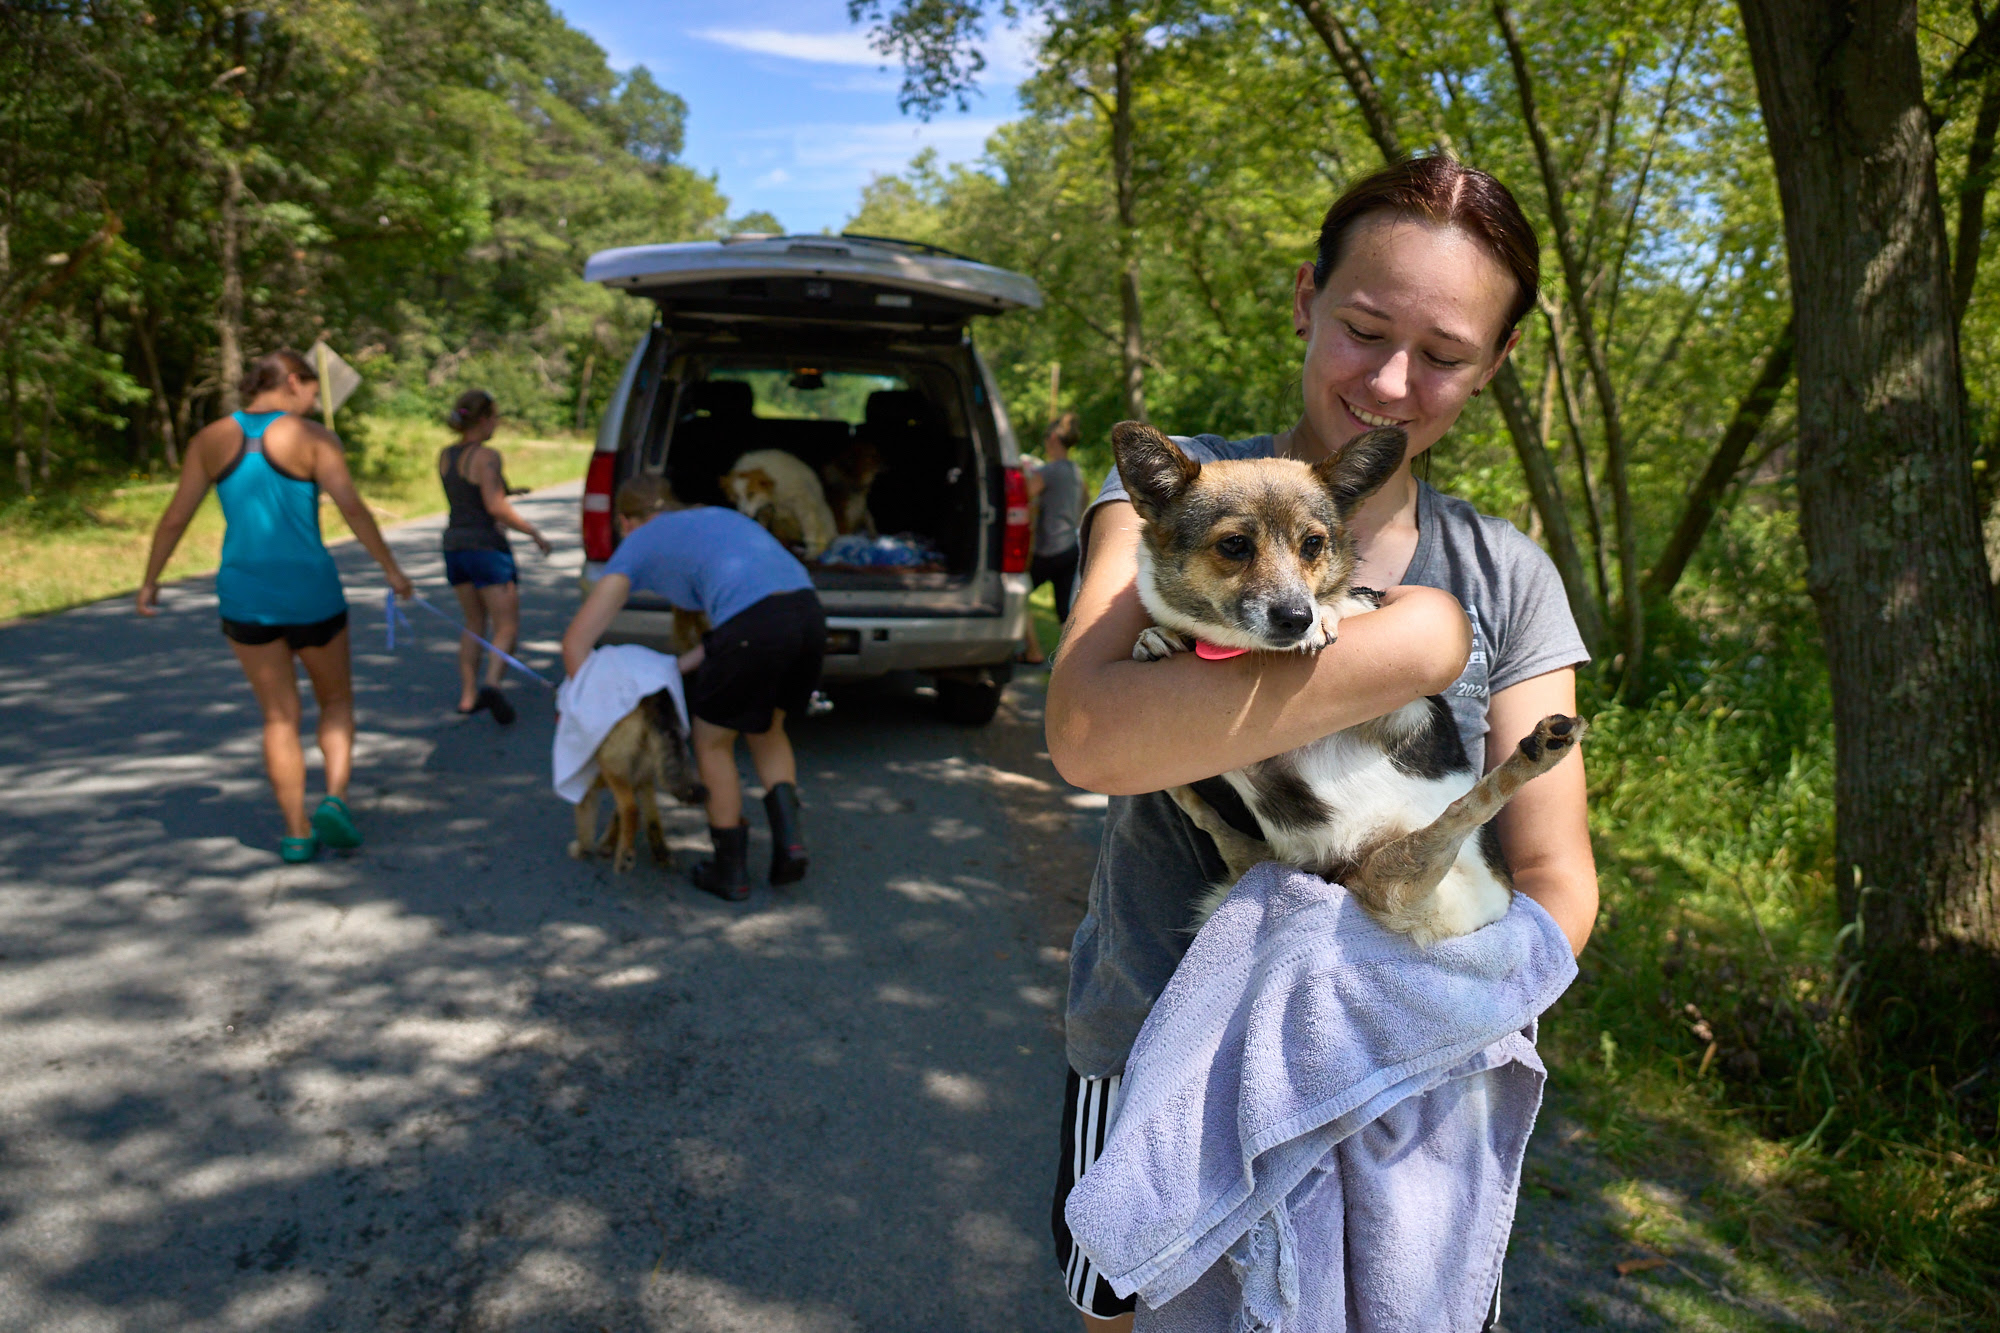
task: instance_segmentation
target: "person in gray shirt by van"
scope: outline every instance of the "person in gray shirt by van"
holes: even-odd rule
[[[1179,441],[1195,460],[1278,457],[1317,463],[1372,427],[1399,426],[1409,437],[1401,469],[1354,513],[1359,585],[1384,591],[1380,610],[1341,619],[1338,642],[1315,654],[1253,652],[1218,662],[1183,653],[1158,662],[1133,662],[1132,644],[1151,623],[1136,590],[1140,522],[1114,472],[1082,526],[1083,579],[1046,701],[1048,753],[1066,780],[1111,797],[1085,916],[1072,943],[1065,1029],[1069,1068],[1052,1224],[1069,1297],[1091,1329],[1131,1329],[1132,1298],[1121,1299],[1074,1244],[1062,1217],[1065,1196],[1101,1151],[1134,1038],[1188,947],[1194,899],[1226,873],[1213,844],[1164,793],[1276,755],[1436,693],[1446,700],[1473,762],[1492,770],[1545,715],[1576,712],[1575,667],[1588,659],[1552,561],[1519,530],[1427,485],[1411,464],[1441,439],[1501,366],[1537,296],[1539,243],[1513,197],[1494,177],[1439,155],[1402,162],[1353,184],[1324,216],[1316,261],[1299,266],[1290,316],[1303,348],[1301,413],[1288,430],[1231,440],[1208,433]],[[1598,901],[1581,755],[1572,755],[1518,795],[1493,824],[1517,889],[1544,907],[1580,952],[1592,929]],[[1485,1326],[1498,1319],[1498,1287]]]
[[[1078,531],[1082,513],[1083,483],[1081,473],[1069,453],[1081,436],[1076,412],[1065,412],[1050,426],[1044,444],[1047,461],[1026,476],[1029,499],[1039,502],[1029,569],[1031,593],[1045,583],[1052,585],[1059,624],[1068,618],[1078,565]],[[1029,664],[1041,664],[1045,659],[1030,616],[1021,660]]]

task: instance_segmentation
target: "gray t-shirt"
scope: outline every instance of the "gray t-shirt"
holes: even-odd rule
[[[1044,486],[1039,502],[1039,514],[1034,537],[1033,554],[1038,557],[1060,555],[1077,547],[1082,504],[1082,479],[1076,464],[1068,459],[1048,461],[1038,471]]]
[[[1073,939],[1066,1024],[1069,1063],[1082,1076],[1101,1077],[1120,1072],[1144,1019],[1188,947],[1193,902],[1227,873],[1212,844],[1163,793],[1111,798],[1085,917]],[[1477,513],[1469,504],[1419,484],[1417,548],[1402,583],[1449,591],[1466,607],[1474,639],[1465,673],[1444,693],[1475,766],[1483,767],[1487,704],[1491,693],[1545,673],[1589,661],[1554,565],[1541,549],[1507,521]],[[1175,442],[1199,461],[1272,456],[1275,437],[1267,435],[1232,441],[1205,434]],[[1093,506],[1128,498],[1114,469]]]

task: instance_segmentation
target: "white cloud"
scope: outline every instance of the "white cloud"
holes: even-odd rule
[[[777,168],[758,178],[754,183],[756,187],[768,187],[784,185],[791,182],[791,175],[783,168]]]
[[[742,51],[814,63],[853,66],[879,67],[885,63],[883,57],[870,46],[867,34],[861,30],[833,33],[808,33],[769,29],[709,29],[692,30],[692,36]]]

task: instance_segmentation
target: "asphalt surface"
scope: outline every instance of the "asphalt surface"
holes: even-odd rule
[[[567,858],[573,815],[549,790],[550,695],[532,682],[509,685],[521,719],[512,729],[455,717],[454,635],[418,611],[415,638],[385,652],[379,576],[353,544],[337,549],[352,608],[360,734],[352,802],[369,844],[351,858],[281,866],[251,697],[218,629],[209,579],[168,588],[154,622],[110,601],[0,630],[0,1329],[19,1330],[1071,1330],[1049,1257],[1048,1202],[1063,1072],[1059,1026],[1066,945],[1099,817],[1043,760],[1033,682],[980,732],[946,725],[910,686],[849,695],[795,729],[815,871],[804,884],[774,891],[760,881],[770,848],[757,812],[753,899],[731,906],[693,890],[682,871],[705,837],[699,811],[665,810],[679,869],[641,861],[627,876]],[[551,673],[577,570],[574,490],[521,503],[559,544],[548,562],[522,544],[526,657]],[[405,568],[447,610],[433,519],[390,534]]]

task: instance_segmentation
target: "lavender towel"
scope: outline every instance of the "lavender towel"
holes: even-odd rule
[[[1138,1329],[1153,1333],[1346,1333],[1350,1330],[1476,1330],[1490,1304],[1512,1220],[1522,1158],[1547,1074],[1533,1047],[1534,1023],[1577,973],[1566,938],[1542,907],[1518,894],[1503,920],[1425,951],[1377,925],[1339,885],[1269,862],[1248,873],[1197,936],[1143,1027],[1128,1061],[1118,1109],[1103,1152],[1070,1194],[1065,1213],[1075,1239],[1120,1294],[1139,1293]]]

